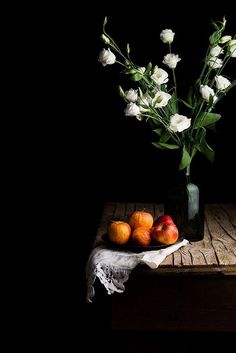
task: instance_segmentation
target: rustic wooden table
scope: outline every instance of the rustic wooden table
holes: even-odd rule
[[[181,331],[223,331],[236,332],[236,204],[212,204],[205,207],[205,232],[203,241],[191,243],[168,256],[155,271],[145,266],[138,266],[132,273],[126,285],[125,293],[112,295],[112,325],[114,329],[129,329]],[[145,209],[151,212],[155,218],[163,213],[163,206],[156,204],[132,203],[107,203],[105,207],[94,245],[100,244],[102,235],[106,232],[108,222],[113,219],[119,219],[126,220],[133,211]]]

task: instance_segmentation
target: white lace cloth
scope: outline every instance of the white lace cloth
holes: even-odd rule
[[[91,303],[95,294],[94,283],[97,276],[110,295],[116,292],[120,293],[124,292],[125,288],[124,284],[128,279],[131,272],[138,264],[146,264],[152,269],[156,269],[166,257],[183,246],[187,245],[188,241],[186,239],[176,244],[174,244],[164,249],[149,251],[138,253],[120,251],[108,249],[103,245],[93,249],[88,260],[86,268],[87,290],[87,301]]]

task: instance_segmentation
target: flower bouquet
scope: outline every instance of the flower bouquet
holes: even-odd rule
[[[130,58],[130,47],[127,43],[125,54],[106,31],[107,18],[104,19],[102,39],[108,47],[100,52],[98,61],[104,66],[117,63],[123,68],[122,73],[126,74],[139,87],[126,90],[119,86],[120,94],[127,104],[124,112],[126,116],[136,117],[139,121],[144,120],[149,123],[157,140],[153,142],[154,147],[164,150],[173,150],[180,149],[182,155],[179,166],[180,170],[189,166],[195,154],[199,152],[205,155],[212,162],[214,158],[214,151],[206,141],[207,129],[212,129],[214,125],[222,116],[214,111],[217,104],[236,84],[236,80],[232,81],[222,74],[229,60],[236,57],[236,39],[230,35],[223,35],[227,20],[212,23],[215,29],[209,38],[209,44],[200,76],[189,90],[188,95],[184,100],[178,96],[177,84],[175,72],[178,64],[181,60],[178,54],[171,52],[175,34],[171,29],[165,29],[160,34],[160,40],[168,46],[169,52],[164,57],[162,62],[169,72],[151,63],[144,67],[137,66]],[[187,115],[180,114],[184,105],[188,111]],[[173,76],[171,85],[169,73]]]
[[[183,235],[192,234],[193,241],[203,238],[204,214],[200,206],[199,190],[197,186],[190,182],[190,163],[198,151],[206,156],[212,162],[214,158],[214,151],[207,141],[207,129],[213,129],[216,123],[222,116],[215,111],[216,104],[236,85],[236,81],[226,76],[225,71],[228,61],[236,57],[236,41],[235,36],[225,35],[226,20],[213,22],[214,31],[209,38],[209,45],[207,49],[200,75],[189,89],[187,95],[184,99],[179,97],[176,76],[176,69],[181,59],[178,54],[171,52],[175,34],[171,29],[165,29],[160,34],[160,39],[168,47],[168,52],[163,58],[161,67],[150,62],[145,66],[141,67],[135,64],[131,58],[129,43],[126,46],[126,50],[122,51],[118,45],[106,31],[107,18],[104,19],[102,39],[107,46],[99,54],[99,62],[104,66],[116,63],[122,67],[122,73],[128,76],[137,87],[133,87],[126,90],[119,86],[119,91],[121,96],[127,104],[124,110],[126,116],[135,117],[140,121],[146,121],[152,129],[154,138],[153,145],[162,150],[179,150],[181,154],[179,165],[179,170],[184,170],[187,180],[184,193],[180,193],[182,202],[178,200],[178,189],[171,192],[174,197],[164,211],[171,214]],[[177,216],[181,209],[181,215]]]

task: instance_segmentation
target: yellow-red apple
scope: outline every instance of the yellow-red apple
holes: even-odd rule
[[[151,242],[151,237],[150,232],[151,234],[151,230],[150,228],[142,227],[137,227],[132,233],[131,238],[136,245],[143,246],[149,246]]]
[[[178,240],[179,234],[177,226],[173,223],[165,222],[163,222],[156,225],[156,226],[152,228],[151,237],[154,242],[168,245],[173,244]]]
[[[131,234],[131,228],[129,224],[125,222],[121,221],[113,221],[109,224],[108,229],[108,237],[110,240],[111,241],[119,245],[121,245],[125,244],[129,241]]]
[[[130,225],[132,230],[133,230],[139,227],[151,228],[153,224],[153,218],[152,214],[146,211],[134,211],[131,215],[128,222]]]

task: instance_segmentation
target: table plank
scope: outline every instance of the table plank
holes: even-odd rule
[[[236,228],[236,205],[230,204],[226,204],[228,205],[221,205],[221,206],[228,215],[229,219],[230,219],[230,221],[235,228]]]

